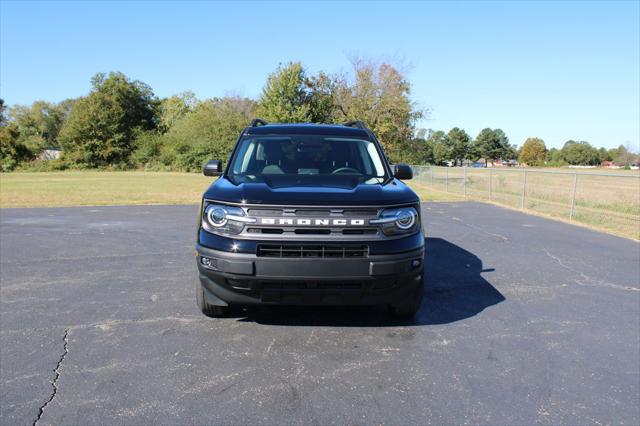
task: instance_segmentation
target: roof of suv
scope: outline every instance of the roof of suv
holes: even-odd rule
[[[277,123],[258,126],[247,127],[244,134],[257,135],[277,135],[290,134],[319,135],[342,136],[358,137],[362,138],[369,139],[369,135],[367,131],[363,129],[341,125],[315,124],[281,124]]]

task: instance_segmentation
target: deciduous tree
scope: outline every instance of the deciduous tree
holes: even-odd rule
[[[546,146],[543,140],[539,138],[527,138],[524,143],[520,151],[519,155],[518,160],[521,164],[525,164],[529,166],[540,166],[544,164],[546,155]]]
[[[174,124],[171,128],[163,137],[160,161],[176,169],[188,171],[199,171],[207,160],[214,159],[227,159],[230,152],[239,134],[255,114],[255,102],[249,99],[236,97],[228,97],[226,98],[216,98],[198,103],[194,110],[186,114]]]
[[[639,155],[633,152],[631,144],[625,145],[619,145],[618,148],[610,150],[611,156],[613,161],[617,164],[623,166],[628,166],[635,163],[637,164]]]
[[[112,96],[99,92],[95,92],[77,101],[59,136],[59,141],[62,148],[65,161],[76,164],[82,167],[99,167],[117,164],[123,165],[127,162],[131,149],[130,130],[125,127],[125,112]]]
[[[433,148],[431,144],[427,142],[424,138],[417,137],[405,142],[405,143],[402,147],[398,161],[415,165],[431,164],[434,162],[433,155]]]
[[[306,83],[307,81],[305,70],[300,62],[292,62],[284,66],[280,66],[272,73],[268,76],[266,84],[258,101],[257,114],[262,118],[268,121],[287,123],[298,123],[311,121],[311,96]]]
[[[91,80],[93,88],[92,93],[100,93],[108,95],[119,105],[123,112],[123,118],[122,127],[128,131],[132,131],[136,128],[147,130],[156,128],[158,115],[159,102],[150,86],[138,80],[131,80],[120,72],[112,72],[107,75],[103,73],[96,74]]]
[[[387,63],[376,64],[370,61],[353,61],[353,75],[343,75],[336,78],[333,99],[335,109],[334,120],[340,122],[355,120],[361,120],[375,132],[392,163],[401,159],[401,152],[404,142],[411,139],[414,133],[415,122],[424,115],[410,99],[411,85],[398,69]]]
[[[0,171],[5,172],[13,170],[20,162],[30,159],[32,154],[23,144],[19,142],[19,131],[16,124],[8,121],[5,115],[5,108],[4,100],[0,98]]]
[[[159,108],[159,121],[158,126],[160,131],[165,132],[169,130],[172,126],[186,114],[194,109],[197,103],[196,95],[192,92],[188,91],[179,94],[171,96],[160,101]]]
[[[427,132],[427,143],[431,148],[433,155],[433,162],[437,165],[441,165],[450,160],[451,160],[451,153],[450,146],[447,135],[442,130],[434,131],[430,129]]]
[[[19,141],[35,154],[42,152],[46,147],[57,147],[57,138],[66,118],[66,113],[64,109],[58,105],[53,104],[43,101],[36,101],[30,106],[16,106],[10,109],[10,116],[12,120],[16,125],[20,134]]]
[[[578,142],[571,140],[565,143],[561,151],[563,160],[572,165],[598,165],[600,162],[599,154],[597,149],[587,142],[583,141]]]
[[[93,89],[88,96],[75,102],[67,120],[60,133],[59,142],[63,149],[64,160],[76,163],[82,167],[98,167],[116,164],[121,167],[128,163],[130,155],[135,148],[135,136],[140,131],[154,130],[157,124],[158,102],[149,86],[139,81],[131,81],[123,73],[113,72],[107,76],[103,73],[98,74],[92,78]]]
[[[308,77],[305,84],[310,92],[309,107],[309,121],[315,123],[329,123],[333,122],[334,110],[335,110],[334,99],[335,81],[331,76],[321,71],[317,76]]]

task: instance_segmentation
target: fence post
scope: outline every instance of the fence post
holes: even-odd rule
[[[523,184],[521,198],[521,209],[524,209],[525,205],[526,184],[527,180],[527,171],[528,170],[524,169]]]
[[[431,185],[433,188],[434,184],[434,168],[432,165],[430,168],[431,181]]]
[[[449,185],[448,178],[449,173],[448,170],[449,170],[447,166],[446,171],[446,179],[445,177],[446,192],[448,192]]]
[[[577,184],[578,173],[575,173],[574,176],[572,194],[571,206],[569,216],[569,220],[571,224],[573,216],[574,211],[576,194]]]
[[[492,199],[492,169],[489,169],[489,197],[491,201]]]
[[[464,171],[464,183],[463,181],[464,189],[464,196],[466,199],[467,195],[467,166],[463,167]]]

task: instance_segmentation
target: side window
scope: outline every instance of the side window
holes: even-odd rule
[[[237,161],[234,162],[233,173],[236,174],[242,174],[247,172],[255,150],[256,143],[255,139],[250,141],[245,141],[240,148],[237,154]]]
[[[367,151],[369,152],[369,156],[373,162],[374,167],[376,172],[375,175],[378,176],[383,176],[385,172],[384,173],[384,168],[375,146],[373,142],[367,142]]]

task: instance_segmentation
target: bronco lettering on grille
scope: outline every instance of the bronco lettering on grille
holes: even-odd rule
[[[259,223],[263,225],[304,226],[365,226],[365,219],[321,219],[299,218],[259,218]]]

